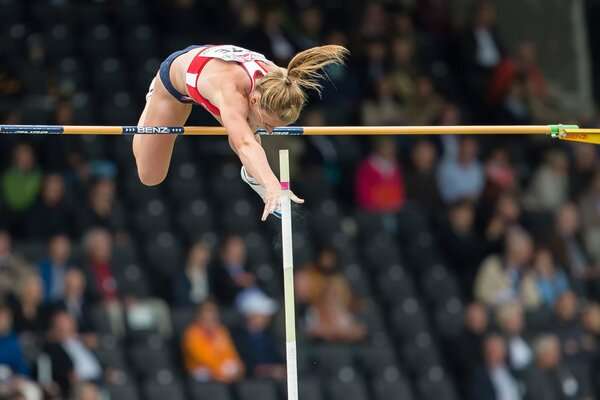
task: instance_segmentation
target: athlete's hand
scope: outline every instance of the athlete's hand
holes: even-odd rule
[[[278,183],[275,185],[270,186],[266,189],[265,200],[265,206],[263,214],[261,220],[264,221],[267,219],[268,215],[274,211],[280,206],[281,192],[280,184]],[[304,200],[300,198],[290,191],[290,200],[295,203],[300,204],[304,203]]]

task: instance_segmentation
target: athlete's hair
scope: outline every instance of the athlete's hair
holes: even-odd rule
[[[322,88],[319,81],[323,76],[322,68],[330,64],[344,64],[345,58],[349,52],[345,47],[336,45],[326,45],[305,50],[294,56],[287,66],[287,74],[283,70],[278,68],[270,71],[261,79],[257,83],[256,88],[261,95],[259,108],[271,114],[287,124],[296,122],[307,99],[306,90],[315,90],[320,94]]]

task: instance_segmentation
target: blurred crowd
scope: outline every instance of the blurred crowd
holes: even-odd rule
[[[457,336],[445,339],[443,354],[461,399],[591,399],[600,397],[600,176],[598,148],[591,145],[565,145],[531,137],[484,138],[447,136],[388,138],[285,138],[293,151],[293,176],[313,185],[305,186],[309,202],[330,187],[338,205],[349,216],[358,211],[382,217],[385,234],[398,236],[397,214],[413,208],[425,215],[443,263],[456,277],[465,306],[464,325]],[[99,357],[106,322],[132,332],[160,322],[160,307],[143,296],[157,293],[171,308],[192,311],[193,317],[176,338],[182,372],[191,380],[233,383],[250,377],[281,382],[285,377],[281,332],[276,330],[280,293],[264,286],[243,236],[218,231],[218,245],[207,240],[185,241],[186,257],[182,263],[162,265],[166,280],[126,268],[122,252],[140,240],[128,221],[134,220],[124,180],[128,173],[114,158],[129,151],[129,142],[87,142],[84,138],[2,138],[0,193],[0,397],[8,399],[99,399],[99,387],[124,380],[124,372]],[[141,25],[151,25],[160,38],[155,49],[160,57],[193,43],[229,41],[262,52],[282,66],[299,50],[324,43],[346,44],[353,53],[347,68],[330,68],[321,102],[315,99],[300,122],[307,125],[413,125],[477,123],[522,124],[573,121],[597,127],[600,119],[582,122],[581,116],[563,115],[547,85],[536,57],[536,44],[527,40],[507,48],[497,33],[495,8],[487,1],[475,2],[466,27],[457,30],[452,22],[451,1],[353,3],[340,1],[268,3],[234,0],[224,3],[189,0],[154,1],[141,8],[149,10]],[[24,1],[24,21],[0,38],[0,122],[5,123],[110,123],[101,106],[78,110],[83,93],[103,103],[109,94],[96,95],[96,78],[54,75],[61,54],[35,25],[35,4],[51,5],[70,24],[78,25],[73,1]],[[372,339],[370,298],[357,293],[338,250],[330,241],[319,240],[312,258],[295,272],[300,334],[310,343],[363,344]],[[130,94],[114,108],[135,123],[149,78],[118,89]],[[107,0],[93,3],[108,14],[105,21],[120,27],[120,12],[126,2]],[[211,160],[223,161],[221,146],[206,147]],[[81,48],[68,56],[82,54],[81,71],[93,56]],[[135,54],[123,54],[123,63],[131,62],[129,76],[135,75]],[[135,286],[144,279],[152,281],[150,291]],[[29,251],[29,243],[44,244],[40,251]],[[192,118],[203,122],[208,117],[196,113]]]

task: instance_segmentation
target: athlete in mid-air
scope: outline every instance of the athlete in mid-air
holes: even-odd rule
[[[151,83],[146,105],[138,122],[138,126],[183,126],[188,118],[194,103],[201,105],[213,115],[226,129],[230,145],[242,162],[241,176],[261,197],[266,202],[262,218],[263,222],[270,213],[279,217],[280,184],[269,165],[256,130],[262,128],[270,133],[275,127],[289,125],[297,120],[307,99],[306,90],[320,90],[321,68],[333,63],[342,64],[348,52],[343,46],[329,45],[312,48],[299,53],[291,60],[286,68],[279,67],[259,53],[232,45],[195,45],[174,53],[163,62],[157,75]],[[139,177],[145,185],[156,185],[163,181],[167,174],[176,135],[147,135],[139,134],[134,136],[133,147]],[[297,203],[304,201],[292,194],[291,200]]]

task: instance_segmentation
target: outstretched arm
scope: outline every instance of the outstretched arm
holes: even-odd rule
[[[262,217],[263,222],[271,212],[275,210],[279,202],[280,190],[280,186],[279,182],[268,163],[266,155],[261,145],[257,142],[251,129],[247,121],[248,107],[248,101],[240,92],[233,91],[229,94],[224,95],[220,106],[222,123],[228,133],[230,144],[251,176],[255,179],[266,189],[265,208]]]

